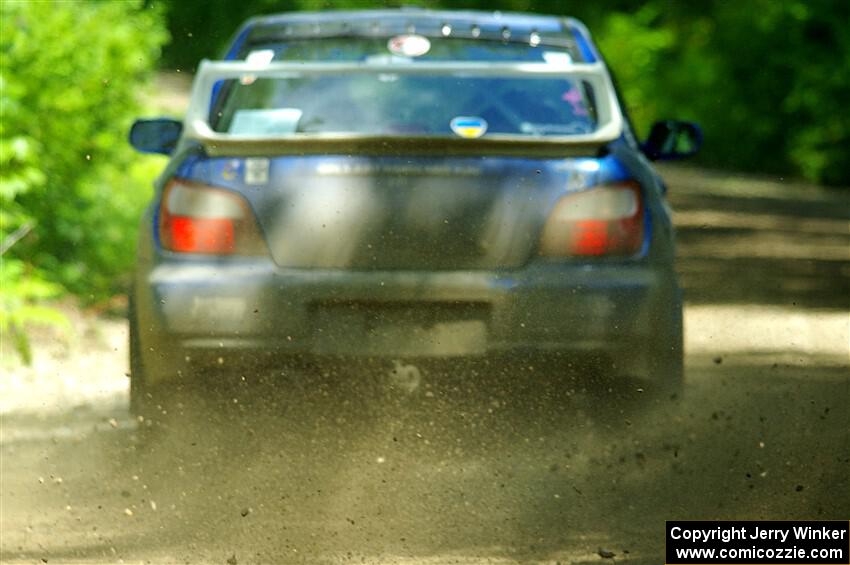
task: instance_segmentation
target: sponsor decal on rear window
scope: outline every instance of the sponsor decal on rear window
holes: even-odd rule
[[[459,116],[452,119],[450,123],[450,127],[454,133],[461,137],[468,138],[477,138],[482,136],[487,130],[487,123],[483,118],[477,117]]]

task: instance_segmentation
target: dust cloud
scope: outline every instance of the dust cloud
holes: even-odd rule
[[[847,314],[847,257],[834,255],[850,245],[846,229],[833,220],[848,216],[847,204],[832,192],[682,169],[668,170],[674,207],[680,214],[680,266],[686,291],[686,384],[682,396],[643,400],[638,389],[596,390],[579,374],[560,380],[550,368],[533,360],[421,364],[417,379],[393,380],[390,365],[308,364],[269,374],[248,374],[214,400],[190,392],[173,398],[162,415],[149,424],[132,418],[127,411],[123,323],[84,316],[76,326],[93,328],[72,345],[56,346],[47,337],[34,368],[10,368],[0,381],[2,429],[0,440],[0,559],[5,563],[573,563],[659,563],[666,519],[847,519],[850,509],[846,478],[850,472],[850,321]]]

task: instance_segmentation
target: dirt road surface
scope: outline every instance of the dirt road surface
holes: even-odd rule
[[[126,323],[75,313],[73,336],[40,335],[33,367],[19,367],[5,351],[0,382],[0,561],[7,563],[564,563],[663,563],[665,519],[850,519],[850,313],[850,209],[846,192],[679,168],[666,171],[679,230],[681,275],[686,291],[687,386],[681,399],[663,399],[650,411],[634,412],[582,402],[581,393],[554,389],[539,377],[541,369],[522,365],[510,368],[510,386],[464,388],[468,367],[409,394],[377,389],[365,394],[311,383],[328,381],[306,369],[287,376],[291,385],[258,407],[236,397],[225,425],[209,426],[202,412],[159,434],[145,434],[127,411]],[[339,367],[337,375],[355,382],[366,377]]]

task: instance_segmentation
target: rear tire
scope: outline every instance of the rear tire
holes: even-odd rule
[[[129,331],[129,349],[130,385],[130,401],[129,406],[131,415],[136,417],[141,416],[145,416],[146,394],[146,386],[144,370],[141,353],[141,345],[139,339],[138,324],[135,309],[135,302],[131,294],[129,301],[128,311]]]
[[[641,369],[630,373],[629,368],[617,367],[610,363],[604,363],[599,366],[592,383],[588,388],[591,410],[600,423],[613,429],[631,425],[633,418],[657,409],[666,409],[681,398],[684,386],[683,330],[681,301],[677,301],[668,317],[661,317],[656,322],[651,344],[640,354],[647,357],[638,365]]]
[[[680,397],[684,388],[684,339],[683,312],[681,298],[678,298],[672,314],[672,320],[663,326],[657,334],[657,338],[649,362],[649,380],[651,384],[650,391],[655,399],[662,401],[674,400]]]
[[[129,330],[130,401],[129,405],[131,414],[135,417],[142,417],[143,425],[147,427],[160,420],[167,413],[167,409],[183,386],[182,382],[173,383],[159,379],[156,370],[162,370],[163,363],[157,363],[152,359],[146,359],[134,300],[131,296],[128,309]],[[151,385],[151,381],[156,382],[162,381],[166,384]]]

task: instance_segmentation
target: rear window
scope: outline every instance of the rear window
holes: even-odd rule
[[[595,95],[590,84],[582,80],[558,77],[506,77],[450,75],[420,75],[385,73],[360,73],[335,75],[302,75],[283,78],[254,78],[247,76],[240,80],[226,80],[222,86],[222,99],[210,122],[215,131],[237,135],[263,135],[276,136],[300,133],[337,133],[375,135],[423,135],[456,134],[466,137],[494,134],[508,134],[533,136],[589,134],[595,130],[597,123]],[[473,128],[462,129],[464,122]]]

